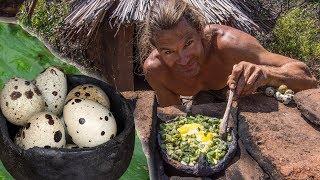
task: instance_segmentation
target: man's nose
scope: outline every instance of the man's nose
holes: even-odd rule
[[[179,56],[179,61],[178,59],[177,64],[182,65],[182,66],[187,65],[190,59],[189,56],[188,56],[184,53],[180,53]]]

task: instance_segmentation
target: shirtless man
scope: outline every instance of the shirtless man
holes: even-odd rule
[[[269,52],[261,46],[255,38],[248,34],[239,30],[227,26],[219,25],[204,25],[203,18],[199,12],[180,0],[162,1],[158,2],[151,11],[142,31],[140,42],[140,49],[143,55],[147,55],[142,63],[144,72],[147,80],[156,93],[160,106],[167,106],[181,104],[180,99],[180,95],[187,96],[192,96],[203,90],[216,90],[224,88],[226,86],[235,91],[237,97],[254,93],[258,87],[265,86],[278,86],[285,84],[295,91],[299,91],[316,87],[316,80],[310,73],[307,66],[303,63],[297,60],[277,54]]]

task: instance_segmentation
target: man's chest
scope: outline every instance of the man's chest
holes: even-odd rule
[[[227,79],[230,73],[230,68],[224,66],[220,64],[208,64],[207,66],[203,67],[202,68],[199,75],[195,78],[185,78],[179,77],[172,75],[171,76],[167,78],[166,85],[168,89],[177,94],[187,96],[191,96],[196,94],[200,91],[211,90],[218,90],[224,88],[226,85]]]

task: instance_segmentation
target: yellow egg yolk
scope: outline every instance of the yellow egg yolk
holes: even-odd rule
[[[197,140],[197,141],[201,142],[205,144],[212,142],[212,140],[214,136],[214,134],[210,132],[205,135],[205,132],[203,131],[204,127],[200,124],[196,123],[192,123],[188,124],[185,124],[182,126],[178,128],[178,130],[182,138],[184,138],[188,135],[195,135]]]
[[[192,124],[185,124],[182,126],[178,128],[178,130],[182,137],[183,136],[195,134],[197,134],[199,132],[199,128],[201,131],[203,128],[203,126],[199,124],[195,123],[190,123]]]

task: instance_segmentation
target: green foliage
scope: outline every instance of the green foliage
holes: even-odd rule
[[[69,7],[67,2],[63,0],[61,2],[57,2],[56,0],[51,1],[43,0],[38,0],[37,4],[31,19],[27,19],[28,15],[27,8],[26,4],[22,5],[20,12],[18,16],[18,19],[21,24],[32,29],[42,37],[46,38],[50,43],[54,43],[56,39],[55,40],[56,37],[54,33],[56,28],[60,26],[63,20],[67,15],[69,11]]]
[[[1,161],[0,162],[0,179],[3,180],[13,180],[13,178],[7,171],[4,167]]]
[[[50,51],[35,37],[31,36],[23,30],[20,26],[11,24],[0,23],[0,89],[7,80],[12,77],[15,76],[23,77],[30,80],[36,77],[36,75],[43,71],[46,68],[50,66],[54,66],[58,67],[63,70],[67,74],[80,74],[80,71],[76,68],[64,62],[52,55]]]
[[[147,163],[147,160],[143,152],[141,143],[139,138],[138,137],[137,133],[136,132],[135,143],[135,144],[133,156],[127,171],[126,171],[120,179],[121,180],[147,180],[149,179]]]
[[[273,43],[269,47],[272,51],[299,59],[305,61],[312,59],[320,59],[320,34],[319,19],[316,18],[316,11],[312,11],[313,6],[319,6],[320,4],[316,3],[310,5],[306,8],[295,7],[279,18],[273,31],[274,39]]]

